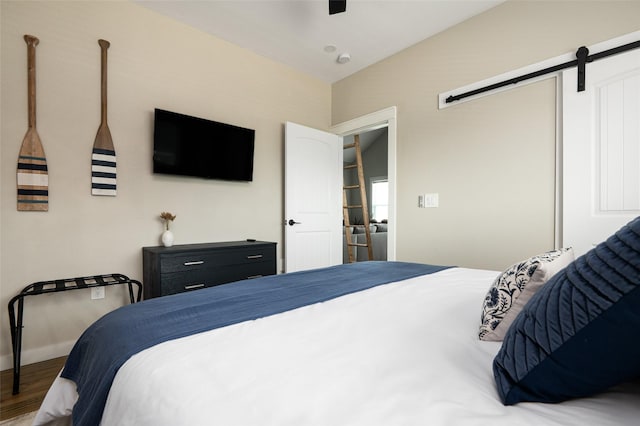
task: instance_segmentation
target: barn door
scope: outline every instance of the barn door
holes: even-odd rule
[[[573,246],[577,256],[583,254],[635,217],[640,215],[640,50],[634,50],[586,64],[586,91],[576,92],[576,68],[563,72],[563,207],[563,246]]]

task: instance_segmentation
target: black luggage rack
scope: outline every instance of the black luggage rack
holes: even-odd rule
[[[33,283],[27,286],[16,296],[11,299],[8,304],[13,354],[13,390],[12,392],[15,396],[19,391],[22,334],[23,322],[24,300],[26,296],[36,295],[73,290],[122,284],[127,284],[129,294],[130,302],[133,303],[140,301],[142,290],[142,285],[138,280],[133,280],[122,274],[114,273],[115,274],[100,275],[44,281]],[[137,295],[134,299],[134,294],[133,285],[138,285]],[[15,302],[18,302],[16,314]]]

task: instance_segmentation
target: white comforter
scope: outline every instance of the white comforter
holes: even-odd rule
[[[555,404],[525,403],[505,408],[498,399],[492,373],[492,362],[500,343],[479,341],[477,336],[482,300],[497,272],[455,268],[379,287],[273,316],[159,344],[132,357],[118,372],[111,389],[102,421],[103,425],[133,426],[218,425],[230,426],[385,425],[433,425],[438,426],[511,425],[636,425],[640,423],[640,385],[627,385],[595,397]],[[74,384],[58,378],[39,413],[35,424],[39,425],[69,414],[74,400]]]

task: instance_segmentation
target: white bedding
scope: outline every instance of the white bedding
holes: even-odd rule
[[[434,425],[438,426],[475,425],[636,425],[640,423],[640,385],[629,384],[595,397],[554,404],[526,403],[505,407],[498,399],[492,373],[492,361],[501,343],[480,341],[477,337],[482,299],[498,272],[453,268],[433,274],[386,285],[258,320],[243,323],[159,344],[136,355],[124,364],[113,382],[103,417],[102,425],[134,426],[261,425]],[[37,416],[35,425],[45,424],[54,418],[68,416],[75,397],[73,382],[57,378]]]

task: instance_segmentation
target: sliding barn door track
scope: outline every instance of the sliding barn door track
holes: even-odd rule
[[[573,67],[578,67],[578,71],[577,92],[585,91],[586,64],[601,59],[614,55],[635,49],[640,48],[640,40],[589,55],[589,49],[584,46],[580,47],[576,52],[576,59],[519,76],[456,95],[448,96],[445,100],[447,104],[469,97],[531,79]]]

